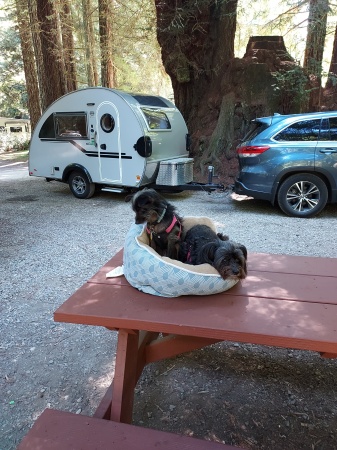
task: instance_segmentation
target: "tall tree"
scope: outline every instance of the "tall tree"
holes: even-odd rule
[[[320,78],[321,77],[323,56],[325,39],[326,35],[327,17],[329,9],[329,0],[309,0],[309,12],[307,34],[306,45],[303,66],[308,73]]]
[[[5,31],[0,28],[0,53],[1,57],[0,62],[0,116],[11,117],[21,117],[21,115],[27,108],[27,93],[25,83],[17,75],[23,72],[22,54],[20,46],[20,37],[17,31],[13,26]]]
[[[157,16],[157,36],[161,49],[164,66],[171,79],[176,103],[188,122],[196,107],[198,101],[208,92],[215,80],[219,81],[221,76],[229,62],[234,56],[234,44],[236,25],[236,14],[238,0],[177,0],[173,2],[169,0],[155,0]]]
[[[334,35],[334,39],[332,53],[329,70],[328,76],[326,84],[326,88],[330,88],[335,87],[333,88],[337,89],[337,26],[336,24]]]
[[[99,79],[97,70],[95,46],[95,38],[93,26],[91,0],[82,0],[83,27],[84,33],[83,33],[85,52],[86,60],[87,76],[87,80],[88,86],[97,86],[99,82]]]
[[[73,30],[74,30],[69,0],[60,0],[60,22],[62,38],[62,49],[67,89],[68,93],[69,92],[77,89],[76,69],[74,51],[74,45]]]
[[[34,52],[36,68],[39,88],[39,94],[41,110],[45,110],[47,106],[48,106],[44,89],[40,88],[43,86],[44,70],[42,52],[40,36],[40,30],[37,15],[37,9],[36,0],[27,0],[28,10],[32,36],[32,40]]]
[[[42,60],[37,60],[37,65],[42,64],[43,68],[41,71],[42,76],[40,82],[40,88],[43,92],[43,96],[45,103],[42,107],[46,108],[54,101],[67,92],[67,85],[65,75],[63,68],[63,60],[60,54],[60,48],[62,47],[58,30],[58,25],[56,12],[54,2],[47,0],[36,0],[36,9],[39,28],[39,35],[41,43]]]
[[[113,4],[112,0],[98,0],[99,10],[99,28],[100,38],[101,60],[101,85],[107,87],[112,88],[116,86],[116,78],[113,59],[113,34],[112,30],[113,12]]]
[[[310,110],[319,108],[320,100],[320,94],[322,70],[322,63],[324,50],[324,46],[326,35],[327,19],[329,8],[329,0],[309,0],[309,12],[306,44],[304,58],[303,67],[309,76],[313,76],[312,82],[313,84],[313,89],[309,103]]]
[[[25,76],[26,85],[28,97],[28,108],[30,116],[31,126],[32,130],[34,129],[39,118],[40,118],[41,112],[38,82],[33,47],[33,43],[30,25],[27,2],[24,0],[16,0],[16,9],[18,25],[21,43],[21,47]]]

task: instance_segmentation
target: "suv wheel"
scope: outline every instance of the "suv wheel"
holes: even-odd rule
[[[95,192],[95,184],[90,182],[87,176],[81,171],[75,171],[70,174],[69,179],[69,186],[71,191],[75,197],[83,199],[87,199],[93,196]]]
[[[306,218],[315,216],[322,211],[326,204],[328,199],[328,190],[326,184],[318,176],[306,173],[289,176],[281,185],[278,192],[278,203],[282,211],[289,216]]]

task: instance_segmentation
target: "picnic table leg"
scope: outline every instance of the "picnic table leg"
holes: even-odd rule
[[[115,371],[113,382],[111,410],[111,415],[110,419],[118,422],[131,423],[132,419],[134,396],[134,390],[137,380],[137,370],[139,331],[120,329],[118,333],[118,338],[116,358]]]

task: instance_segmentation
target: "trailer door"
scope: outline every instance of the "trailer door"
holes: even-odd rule
[[[114,183],[118,184],[122,183],[122,166],[121,151],[120,128],[120,122],[119,113],[115,105],[109,101],[105,101],[100,103],[97,109],[96,120],[96,140],[98,151],[99,174],[102,182]]]

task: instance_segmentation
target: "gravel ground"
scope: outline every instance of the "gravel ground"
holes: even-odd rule
[[[116,334],[104,329],[53,322],[53,312],[61,304],[123,246],[125,234],[133,220],[131,208],[122,195],[103,193],[88,200],[79,200],[73,197],[67,185],[28,177],[26,165],[2,161],[0,165],[0,258],[0,313],[1,338],[0,345],[0,450],[14,449],[43,410],[48,407],[91,415],[113,377]],[[337,366],[335,360],[324,360],[314,353],[234,343],[222,343],[147,367],[137,386],[134,424],[197,436],[254,450],[259,449],[337,449],[337,395],[336,390]],[[208,216],[214,220],[220,230],[246,245],[248,251],[331,257],[337,257],[335,238],[337,226],[337,206],[329,205],[318,217],[306,220],[287,217],[267,203],[254,200],[238,201],[225,193],[184,193],[165,196],[175,204],[182,215]]]

